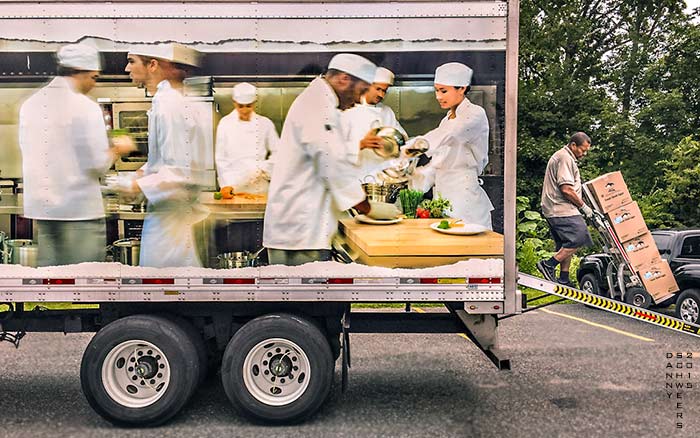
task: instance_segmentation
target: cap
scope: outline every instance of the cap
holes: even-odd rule
[[[437,84],[455,86],[469,86],[471,83],[471,79],[473,74],[473,70],[464,64],[455,62],[447,63],[440,66],[436,69],[434,83]]]
[[[198,67],[201,65],[201,54],[199,51],[178,43],[169,43],[167,44],[130,46],[128,53],[135,55],[150,57],[166,60],[175,63]]]
[[[375,83],[379,83],[393,85],[394,83],[394,73],[389,70],[383,67],[377,67],[375,75],[373,82]]]
[[[329,63],[328,68],[341,71],[356,77],[370,84],[374,82],[374,80],[376,69],[376,65],[367,59],[361,56],[354,54],[342,53],[334,56]]]
[[[236,103],[243,104],[249,104],[255,101],[257,97],[255,92],[257,91],[256,87],[249,83],[245,82],[236,85],[233,89],[232,95],[233,99]]]
[[[56,55],[58,63],[61,66],[79,70],[90,71],[101,71],[100,56],[97,49],[87,44],[81,43],[78,44],[72,44],[61,47],[58,51]]]

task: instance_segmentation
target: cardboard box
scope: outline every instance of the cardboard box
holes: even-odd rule
[[[638,274],[644,286],[656,301],[676,292],[679,290],[678,286],[667,261],[661,260],[660,262],[643,266],[639,271]]]
[[[641,266],[658,263],[661,261],[661,257],[652,235],[650,232],[621,243],[633,268],[636,272]]]
[[[618,238],[622,243],[649,232],[637,203],[633,202],[611,211],[607,214],[608,219]]]
[[[623,178],[621,172],[617,171],[602,175],[586,183],[603,213],[607,213],[622,206],[633,202]]]

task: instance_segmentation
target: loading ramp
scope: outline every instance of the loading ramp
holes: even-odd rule
[[[527,274],[518,273],[518,284],[522,286],[567,299],[606,311],[690,335],[700,337],[700,326],[693,324],[659,313],[637,307],[626,303],[587,292]]]

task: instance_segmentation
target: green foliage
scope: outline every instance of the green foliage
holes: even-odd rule
[[[536,262],[550,254],[546,248],[551,247],[552,243],[548,236],[548,227],[545,219],[541,216],[539,212],[529,210],[529,198],[519,195],[516,199],[516,258],[518,265],[518,269],[522,272],[533,274],[537,273]]]
[[[437,198],[430,199],[426,199],[421,202],[420,207],[429,211],[431,218],[441,218],[445,217],[445,211],[451,208],[451,203],[449,200],[445,199],[438,195]]]
[[[518,195],[529,198],[531,209],[537,208],[545,167],[550,156],[565,144],[571,134],[582,129],[592,137],[594,148],[579,164],[583,181],[617,169],[621,171],[633,196],[642,206],[650,226],[691,226],[699,220],[697,196],[693,202],[693,167],[683,161],[680,145],[688,135],[698,139],[700,122],[700,30],[700,25],[683,14],[684,0],[550,0],[543,2],[524,0],[521,5],[518,159]],[[683,142],[686,152],[691,147]]]

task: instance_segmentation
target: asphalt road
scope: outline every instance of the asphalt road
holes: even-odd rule
[[[641,437],[700,436],[700,339],[577,305],[558,305],[502,321],[499,340],[513,365],[512,371],[497,371],[478,349],[459,335],[352,335],[353,359],[349,390],[341,395],[338,371],[330,400],[314,418],[302,425],[273,427],[252,424],[239,416],[230,406],[217,378],[211,379],[173,421],[158,429],[120,429],[110,425],[91,410],[80,391],[79,362],[91,335],[29,334],[17,351],[9,344],[0,345],[0,437],[94,436],[99,438],[154,436],[181,437],[268,436],[329,437],[422,436],[457,437]],[[684,378],[666,379],[667,366],[679,361],[666,359],[669,352],[695,353],[693,358],[680,361],[685,367],[690,362],[694,368],[683,370]],[[680,391],[666,389],[666,381],[694,386]]]

